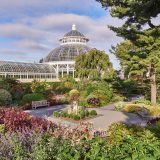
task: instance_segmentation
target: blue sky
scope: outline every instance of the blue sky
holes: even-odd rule
[[[102,9],[101,5],[94,0],[57,0],[59,1],[51,0],[0,0],[0,54],[1,60],[17,61],[32,62],[38,62],[40,58],[44,58],[53,48],[60,46],[58,40],[63,37],[65,33],[71,30],[71,26],[74,22],[77,26],[77,29],[85,35],[90,39],[89,46],[102,50],[106,51],[108,54],[112,44],[113,46],[123,40],[118,37],[111,31],[107,27],[107,25],[121,25],[122,22],[119,20],[111,17],[109,13],[103,9]],[[117,60],[113,55],[109,54],[111,60],[116,68],[119,66]]]

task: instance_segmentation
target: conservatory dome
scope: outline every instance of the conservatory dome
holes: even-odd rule
[[[43,62],[63,61],[74,61],[77,55],[84,54],[88,52],[91,48],[87,46],[87,42],[90,40],[83,35],[83,34],[78,31],[77,32],[76,26],[74,23],[72,26],[72,30],[69,32],[65,34],[63,38],[59,40],[60,42],[60,47],[56,48],[50,52],[48,56],[45,58],[44,58]]]

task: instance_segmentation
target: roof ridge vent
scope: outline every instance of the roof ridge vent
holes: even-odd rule
[[[76,25],[74,24],[73,23],[72,28],[73,31],[76,30]]]

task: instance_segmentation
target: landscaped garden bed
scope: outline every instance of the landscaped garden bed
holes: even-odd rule
[[[149,120],[153,119],[160,118],[160,106],[156,105],[158,106],[152,106],[148,100],[147,102],[144,98],[143,100],[139,100],[131,103],[132,102],[119,102],[115,104],[115,110],[125,112],[131,113],[135,113],[142,117],[143,119],[147,119]]]
[[[82,124],[74,128],[71,128],[59,125],[49,121],[42,118],[38,118],[30,116],[29,114],[16,109],[4,109],[0,109],[0,155],[1,159],[25,159],[23,160],[32,159],[40,160],[55,159],[63,159],[68,160],[72,159],[77,160],[89,159],[87,160],[104,159],[108,160],[113,159],[130,159],[131,157],[135,157],[132,159],[145,159],[149,157],[152,159],[159,159],[159,152],[160,148],[159,143],[159,128],[156,123],[156,127],[152,127],[144,128],[136,126],[129,127],[122,123],[115,123],[110,126],[108,132],[107,136],[101,137],[99,132],[93,132],[99,134],[93,134],[91,126],[87,124]]]
[[[52,106],[64,104],[70,104],[72,100],[71,101],[72,98],[70,94],[71,91],[78,91],[78,101],[79,106],[82,106],[86,108],[93,108],[105,106],[113,100],[114,102],[114,97],[116,97],[113,92],[112,88],[107,82],[103,81],[85,81],[76,82],[73,78],[67,77],[63,79],[62,78],[61,82],[50,83],[44,82],[34,81],[30,83],[22,83],[16,80],[8,78],[0,80],[0,93],[0,105],[3,106],[7,106],[8,104],[8,107],[13,106],[26,110],[27,109],[31,109],[32,107],[32,101],[36,101],[47,100],[50,104],[50,106]]]
[[[79,91],[75,89],[71,90],[69,93],[69,97],[71,105],[67,110],[60,112],[55,112],[53,113],[54,117],[65,118],[67,120],[73,120],[71,121],[76,120],[74,121],[83,120],[89,118],[95,117],[97,114],[96,110],[93,110],[89,111],[84,107],[80,107],[78,104],[78,102],[80,95]]]
[[[94,110],[89,111],[87,110],[81,110],[79,111],[78,112],[78,113],[73,112],[69,111],[65,111],[59,112],[55,111],[53,114],[53,116],[57,118],[61,118],[65,120],[69,120],[70,121],[75,122],[79,121],[78,122],[93,118],[95,118],[97,116],[97,112]]]

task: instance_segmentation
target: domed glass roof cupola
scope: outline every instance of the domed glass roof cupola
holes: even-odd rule
[[[65,34],[63,38],[59,40],[61,45],[60,47],[56,48],[50,52],[48,56],[42,61],[45,62],[62,61],[74,61],[77,55],[84,54],[88,52],[91,48],[87,46],[87,42],[90,40],[83,35],[83,34],[78,31],[77,32],[76,26],[74,23],[72,26],[72,30],[69,32]]]
[[[86,38],[83,34],[76,30],[76,26],[74,23],[72,26],[72,30],[70,32],[66,33],[62,39],[60,39],[61,45],[70,44],[74,44],[72,43],[77,44],[82,44],[86,45],[86,43],[90,40]]]

